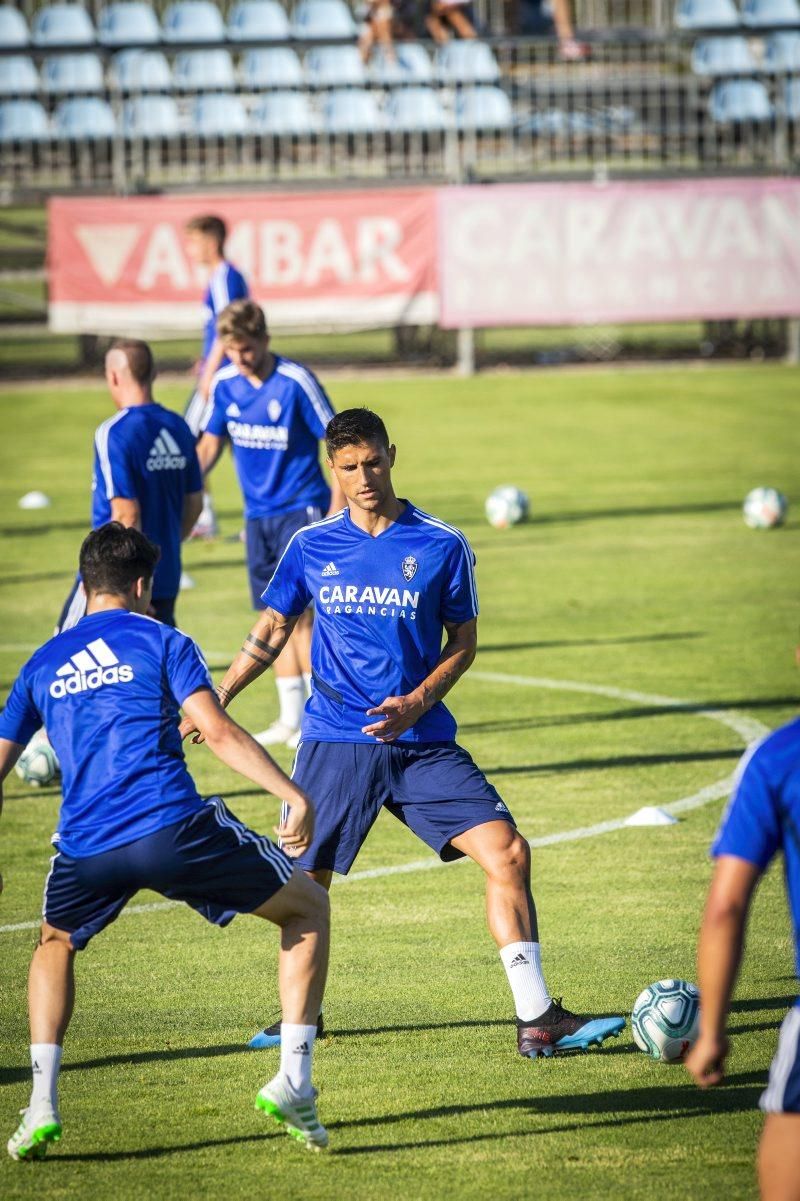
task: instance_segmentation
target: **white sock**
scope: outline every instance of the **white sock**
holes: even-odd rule
[[[279,718],[280,722],[292,731],[300,728],[305,698],[304,693],[303,676],[284,677],[276,676],[275,681],[278,693],[280,709]]]
[[[311,1090],[311,1069],[313,1050],[317,1027],[313,1025],[298,1025],[281,1022],[281,1033],[280,1075],[295,1095],[308,1095]]]
[[[54,1044],[31,1044],[30,1048],[33,1077],[33,1086],[29,1108],[34,1109],[43,1102],[48,1102],[57,1110],[57,1084],[62,1055],[62,1047]]]
[[[522,1021],[531,1021],[539,1017],[550,1006],[551,998],[543,976],[539,943],[518,941],[510,944],[500,949],[500,956],[504,965],[513,996],[517,1017]]]
[[[305,697],[307,698],[311,696],[312,690],[312,674],[304,672],[302,676],[304,687]]]

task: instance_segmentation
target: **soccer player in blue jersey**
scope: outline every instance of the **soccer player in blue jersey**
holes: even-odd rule
[[[218,333],[231,363],[216,375],[211,390],[212,411],[197,449],[204,474],[210,472],[229,441],[245,504],[247,557],[253,608],[263,608],[262,594],[290,538],[302,527],[345,504],[341,490],[329,488],[320,466],[319,445],[333,412],[329,399],[314,375],[305,366],[271,352],[263,309],[252,301],[240,301],[229,306],[218,319]],[[293,747],[297,745],[304,702],[310,686],[310,648],[312,617],[310,610],[301,615],[275,669],[280,708],[278,721],[255,737],[263,746],[284,742]]]
[[[87,612],[77,625],[51,639],[23,666],[0,716],[0,788],[33,729],[44,719],[63,767],[63,798],[44,895],[43,920],[28,979],[33,1087],[30,1102],[7,1148],[13,1159],[41,1158],[62,1132],[56,1094],[63,1041],[74,1005],[74,954],[112,922],[138,890],[148,888],[187,904],[221,927],[240,913],[251,913],[277,924],[282,931],[279,973],[284,1026],[280,1072],[259,1092],[256,1104],[314,1150],[326,1145],[328,1135],[318,1122],[309,1072],[327,965],[329,920],[327,895],[294,866],[287,854],[305,851],[313,835],[314,813],[308,797],[219,706],[205,662],[196,645],[185,634],[146,616],[159,551],[142,533],[112,522],[92,532],[81,547],[80,568],[88,596]],[[278,831],[286,851],[241,824],[218,796],[203,800],[185,766],[178,726],[182,706],[221,761],[285,803]]]
[[[728,1008],[743,952],[746,922],[756,884],[776,854],[782,851],[793,933],[796,971],[800,976],[800,718],[775,731],[745,755],[738,772],[733,794],[711,850],[716,862],[700,933],[698,963],[701,1000],[699,1037],[685,1063],[701,1088],[722,1082],[729,1047],[725,1032]],[[759,1103],[766,1116],[759,1151],[759,1175],[761,1195],[766,1201],[800,1201],[800,998],[784,1020],[767,1087]]]
[[[441,701],[475,659],[478,609],[473,553],[463,533],[396,496],[390,478],[396,455],[380,418],[367,409],[350,409],[331,419],[326,435],[329,464],[347,499],[344,510],[293,535],[262,598],[266,607],[217,691],[224,707],[278,657],[296,621],[312,601],[317,605],[312,647],[313,689],[306,710],[292,778],[318,800],[314,842],[296,861],[327,888],[334,872],[347,874],[382,806],[405,824],[446,861],[469,855],[486,873],[488,924],[507,974],[516,1007],[519,1053],[531,1058],[600,1043],[624,1028],[622,1017],[590,1018],[573,1014],[551,997],[542,970],[536,912],[530,886],[530,849],[499,794],[456,740],[456,722]],[[252,1046],[280,1042],[279,1028],[258,1035]]]

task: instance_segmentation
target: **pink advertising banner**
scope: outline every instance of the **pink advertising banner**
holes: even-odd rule
[[[541,184],[441,189],[438,231],[441,325],[447,328],[717,319],[800,315],[800,179],[729,179],[700,181],[593,184]]]

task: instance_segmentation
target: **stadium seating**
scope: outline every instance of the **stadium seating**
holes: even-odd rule
[[[719,76],[737,74],[749,74],[755,71],[756,63],[747,40],[743,37],[737,35],[725,37],[712,37],[699,40],[693,48],[691,63],[694,73],[701,76]]]
[[[103,139],[115,136],[116,126],[113,112],[107,102],[96,97],[81,97],[61,101],[57,107],[54,116],[54,124],[57,136],[77,140]]]
[[[307,95],[297,92],[276,91],[261,98],[253,111],[251,118],[251,128],[259,133],[276,137],[283,136],[311,136],[319,131],[319,122],[312,112]]]
[[[304,82],[300,59],[294,50],[289,47],[275,47],[250,50],[243,55],[240,68],[242,81],[245,87],[255,90],[270,88],[289,88],[302,87]]]
[[[679,0],[675,12],[675,23],[678,29],[693,29],[704,30],[734,28],[739,27],[739,14],[732,0]]]
[[[281,41],[288,40],[290,36],[290,25],[284,9],[276,0],[241,0],[231,11],[227,26],[227,37],[233,41],[247,41],[270,40]]]
[[[101,10],[98,20],[97,33],[98,40],[102,45],[110,47],[128,47],[133,45],[158,44],[161,36],[158,21],[151,6],[138,0],[120,0]]]
[[[745,0],[742,6],[741,19],[743,24],[748,27],[757,29],[778,26],[786,26],[794,28],[800,28],[800,5],[797,0]]]
[[[410,42],[396,44],[396,61],[388,60],[380,46],[373,52],[369,65],[369,74],[372,81],[383,86],[393,86],[405,84],[427,84],[433,82],[433,71],[431,61],[425,48],[420,43]]]
[[[73,3],[58,3],[39,9],[35,17],[32,32],[32,40],[36,46],[89,46],[95,44],[95,31],[88,13],[82,5]]]
[[[26,99],[0,101],[0,142],[39,141],[46,139],[49,135],[48,119],[44,109],[38,101]]]
[[[775,72],[790,71],[800,71],[800,31],[774,33],[765,40],[764,67],[767,71]]]
[[[0,95],[11,97],[35,96],[39,90],[39,78],[33,60],[28,57],[15,55],[0,60]]]
[[[325,131],[332,135],[363,134],[382,132],[385,125],[383,116],[372,93],[354,88],[330,90],[325,97],[322,112]]]
[[[499,68],[492,51],[488,44],[475,40],[451,41],[437,49],[434,61],[434,72],[441,83],[454,85],[494,84],[500,79]]]
[[[792,121],[800,121],[800,79],[794,78],[785,80],[782,108],[785,115]]]
[[[172,73],[174,85],[178,90],[193,91],[213,89],[218,91],[235,88],[236,82],[233,62],[230,54],[226,49],[189,50],[178,54],[175,59]]]
[[[52,95],[70,95],[100,93],[104,88],[104,74],[101,60],[96,54],[90,53],[56,55],[46,58],[42,64],[41,75],[43,90]]]
[[[202,137],[223,137],[242,134],[248,132],[248,116],[243,104],[238,98],[225,93],[210,93],[197,97],[192,110],[191,129]]]
[[[350,10],[343,0],[300,0],[291,13],[291,31],[293,37],[300,40],[351,39],[356,36],[356,27]]]
[[[440,133],[453,127],[453,118],[443,107],[436,91],[429,86],[411,86],[396,89],[390,95],[386,111],[388,129],[403,132]]]
[[[135,97],[127,101],[123,107],[122,128],[126,136],[139,138],[172,137],[180,134],[181,126],[177,105],[171,96],[149,95]]]
[[[168,61],[162,52],[153,50],[124,50],[114,56],[111,63],[111,76],[114,83],[120,90],[128,92],[147,92],[168,91],[172,86],[172,75]]]
[[[219,8],[209,0],[178,0],[167,8],[163,20],[163,40],[173,44],[202,42],[213,43],[225,41],[225,31]]]
[[[309,84],[318,87],[354,86],[361,87],[366,83],[366,72],[358,49],[353,45],[331,45],[313,48],[306,53],[304,63],[306,79]]]
[[[758,80],[728,80],[716,83],[713,88],[709,100],[709,111],[713,121],[719,123],[740,123],[769,121],[773,115],[773,110],[766,87]]]
[[[513,125],[513,114],[509,97],[497,86],[479,86],[460,90],[456,98],[455,118],[458,129],[464,131],[503,131],[511,129]]]
[[[3,5],[0,9],[0,46],[5,48],[24,47],[28,45],[30,40],[30,34],[24,16],[18,10],[7,5]]]

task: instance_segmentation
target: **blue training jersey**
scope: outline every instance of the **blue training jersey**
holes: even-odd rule
[[[181,416],[155,402],[124,409],[100,425],[95,433],[92,512],[93,527],[97,528],[110,520],[112,497],[137,500],[141,511],[141,523],[144,534],[161,548],[161,557],[154,573],[153,594],[154,598],[172,598],[178,594],[181,571],[181,526],[184,501],[186,494],[202,491],[202,477],[196,451],[196,439]]]
[[[772,733],[747,753],[740,764],[733,793],[712,848],[713,856],[731,855],[749,861],[763,871],[778,851],[783,850],[785,879],[789,900],[795,949],[796,971],[800,976],[800,718]]]
[[[255,386],[232,365],[220,370],[214,378],[209,397],[212,410],[204,432],[230,439],[234,461],[244,499],[246,518],[272,518],[310,505],[326,509],[330,501],[330,490],[322,471],[319,458],[319,443],[334,412],[326,393],[312,373],[300,363],[275,355],[273,371],[261,386]]]
[[[474,571],[475,557],[463,533],[407,503],[400,517],[378,537],[371,537],[352,522],[348,509],[299,531],[289,543],[262,598],[265,605],[286,616],[300,615],[313,600],[315,616],[312,644],[312,691],[303,717],[302,738],[312,740],[375,743],[373,736],[362,734],[362,727],[380,720],[365,713],[391,695],[406,695],[428,676],[441,655],[444,622],[461,623],[478,616],[478,605]],[[417,743],[454,740],[457,724],[446,707],[439,701],[399,741]]]
[[[204,804],[186,768],[179,731],[179,708],[194,691],[213,687],[206,664],[195,643],[183,633],[154,620],[122,609],[90,614],[40,648],[22,668],[0,716],[0,737],[24,745],[43,723],[61,764],[63,797],[54,844],[72,858],[84,858],[136,840],[187,817]]]
[[[230,262],[222,261],[210,274],[207,287],[203,297],[204,315],[202,361],[207,359],[216,337],[216,321],[221,311],[229,304],[235,300],[246,298],[249,294],[248,285],[243,275]],[[222,364],[226,364],[230,361],[225,358]]]

